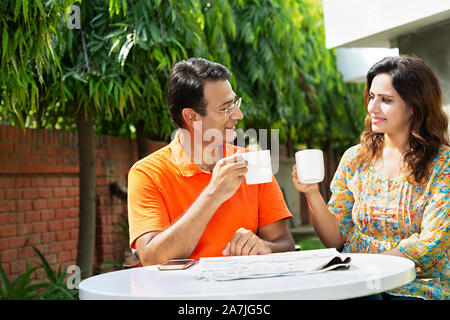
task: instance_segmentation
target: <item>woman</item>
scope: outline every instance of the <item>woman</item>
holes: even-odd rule
[[[305,194],[310,208],[313,227],[324,244],[347,252],[380,253],[409,258],[415,262],[417,269],[416,280],[404,286],[373,297],[378,298],[394,298],[449,299],[449,263],[450,195],[450,150],[447,134],[448,119],[442,108],[442,93],[437,79],[431,68],[417,57],[404,56],[388,57],[375,64],[368,72],[365,94],[366,109],[365,130],[361,136],[359,144],[348,149],[344,154],[330,186],[332,195],[328,205],[323,201],[317,184],[301,184],[298,180],[295,165],[292,172],[294,187]]]

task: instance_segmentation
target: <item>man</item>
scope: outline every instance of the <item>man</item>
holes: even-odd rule
[[[180,128],[172,142],[167,146],[138,161],[130,170],[128,180],[128,207],[131,248],[136,248],[143,265],[160,264],[170,259],[191,258],[226,255],[249,255],[294,250],[293,240],[285,224],[285,219],[293,218],[285,203],[280,189],[275,179],[268,183],[248,186],[243,179],[248,166],[239,153],[247,150],[228,144],[236,138],[235,126],[243,117],[240,107],[240,100],[233,91],[229,82],[230,72],[222,65],[198,58],[176,63],[171,72],[168,94],[169,111],[172,119]]]

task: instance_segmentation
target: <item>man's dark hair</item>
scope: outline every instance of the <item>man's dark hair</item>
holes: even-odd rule
[[[202,116],[206,116],[206,102],[204,98],[203,90],[205,81],[209,81],[228,80],[231,76],[229,70],[221,64],[212,62],[202,58],[193,58],[181,61],[175,64],[170,73],[168,95],[168,106],[171,119],[181,128],[185,127],[182,115],[183,108],[191,108]]]

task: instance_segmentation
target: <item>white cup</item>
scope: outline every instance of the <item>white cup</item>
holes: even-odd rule
[[[272,181],[272,167],[271,163],[270,150],[265,150],[261,151],[257,151],[245,153],[242,153],[243,160],[247,160],[248,164],[248,171],[245,176],[246,182],[248,185],[253,184],[267,183]]]
[[[307,150],[302,150],[295,153],[297,172],[298,178],[300,183],[310,184],[314,183],[318,183],[324,180],[324,165],[323,154],[322,150],[316,149],[305,149]]]

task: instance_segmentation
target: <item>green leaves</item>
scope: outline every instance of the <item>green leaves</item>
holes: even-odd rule
[[[8,47],[8,36],[7,25],[5,24],[3,25],[2,40],[2,60],[5,59],[6,54]]]
[[[57,271],[52,269],[50,265],[41,252],[35,247],[33,247],[41,262],[41,264],[33,267],[33,263],[29,262],[24,272],[12,281],[8,277],[0,264],[0,279],[1,283],[0,288],[0,300],[66,300],[77,299],[78,291],[77,289],[67,289],[65,280],[67,275],[60,265]],[[46,279],[39,275],[40,281],[36,282],[36,271],[43,270],[46,276]]]
[[[19,0],[6,7],[7,13],[2,17],[0,81],[6,85],[0,89],[1,103],[15,123],[45,125],[51,128],[55,125],[70,127],[74,112],[81,106],[95,108],[97,116],[96,123],[112,134],[131,134],[129,128],[143,119],[150,139],[167,139],[174,127],[168,115],[166,94],[170,69],[177,61],[198,55],[219,62],[231,69],[233,76],[230,81],[236,93],[244,97],[245,117],[242,123],[248,128],[279,128],[283,144],[288,136],[297,147],[309,141],[318,148],[326,140],[342,145],[355,143],[363,124],[364,111],[361,85],[345,84],[337,71],[334,52],[326,49],[320,1],[314,0],[187,0],[169,1],[93,0],[75,3],[81,8],[82,30],[69,30],[60,19],[74,1],[67,0],[43,2],[38,0]],[[85,49],[80,33],[85,35]]]
[[[40,97],[46,96],[41,91],[45,79],[44,72],[51,77],[55,76],[56,69],[59,65],[59,58],[55,53],[54,49],[58,31],[58,27],[61,23],[61,15],[67,6],[71,5],[74,1],[68,0],[51,1],[44,4],[39,0],[17,0],[2,8],[0,22],[2,26],[1,37],[2,42],[1,47],[0,82],[2,86],[0,90],[1,103],[4,110],[3,114],[13,123],[23,126],[29,121],[23,117],[30,112],[36,112]]]

